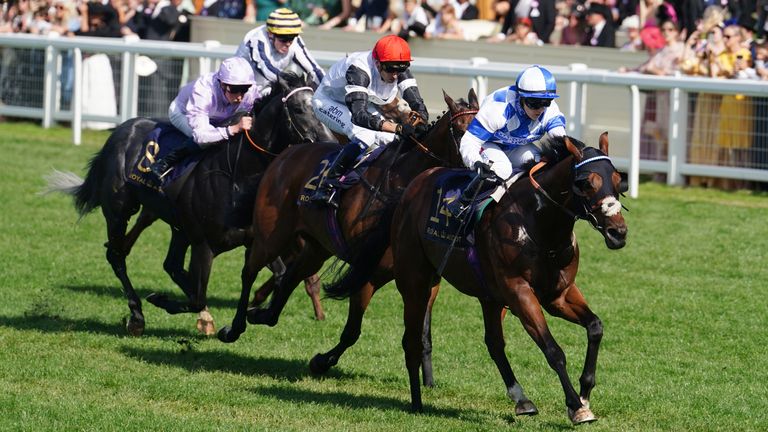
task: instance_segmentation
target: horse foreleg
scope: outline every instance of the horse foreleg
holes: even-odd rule
[[[181,231],[171,229],[171,239],[169,245],[167,254],[163,264],[163,268],[170,277],[182,290],[187,298],[191,298],[193,294],[192,287],[188,272],[184,268],[186,252],[189,247],[189,242],[185,234]]]
[[[241,292],[237,307],[236,313],[233,319],[231,326],[225,326],[218,332],[217,336],[220,341],[227,343],[235,342],[245,330],[246,326],[246,318],[251,288],[259,272],[269,261],[265,256],[264,249],[251,247],[246,250],[245,257],[245,262],[241,274]]]
[[[347,349],[356,343],[361,333],[361,328],[363,316],[376,289],[371,282],[364,284],[363,288],[353,294],[349,299],[348,314],[344,328],[339,339],[339,343],[326,353],[317,353],[310,361],[310,369],[313,374],[324,374],[332,367],[336,365],[341,357]]]
[[[320,321],[325,319],[324,311],[320,299],[320,295],[321,285],[319,275],[314,274],[309,277],[304,279],[305,289],[306,292],[312,301],[315,318],[316,320]]]
[[[549,329],[539,303],[532,289],[528,288],[515,290],[519,296],[511,301],[506,304],[518,306],[513,310],[519,318],[525,329],[543,353],[549,365],[557,374],[565,395],[565,400],[570,420],[575,424],[595,421],[596,417],[582,401],[573,386],[568,375],[566,367],[566,358],[564,352],[556,342]]]
[[[504,349],[505,345],[502,323],[504,306],[497,303],[481,300],[484,321],[485,333],[485,344],[490,355],[497,367],[505,384],[508,397],[515,403],[515,415],[536,415],[538,411],[535,405],[525,395],[522,387],[516,379],[508,360]]]
[[[603,334],[603,328],[601,320],[591,311],[579,289],[575,285],[571,285],[566,291],[564,296],[546,306],[546,310],[552,315],[580,325],[586,329],[588,342],[583,370],[580,379],[580,396],[584,405],[589,406],[591,392],[595,385],[596,366],[600,344]]]

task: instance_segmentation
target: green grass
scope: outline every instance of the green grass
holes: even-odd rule
[[[401,299],[392,285],[385,287],[373,300],[363,325],[363,336],[326,378],[311,377],[306,366],[311,356],[334,345],[346,318],[346,304],[325,299],[326,322],[314,322],[309,299],[297,289],[276,328],[250,327],[237,343],[228,345],[196,335],[194,315],[168,315],[145,302],[147,329],[141,338],[126,337],[122,322],[128,310],[117,281],[104,257],[105,224],[99,211],[78,222],[69,197],[35,194],[45,185],[41,177],[55,168],[83,174],[88,159],[103,143],[107,134],[85,132],[83,146],[73,146],[68,128],[42,129],[32,123],[0,123],[1,178],[0,201],[0,430],[175,431],[231,430],[242,431],[480,431],[504,429],[526,431],[569,429],[561,386],[539,351],[512,316],[505,321],[507,351],[518,378],[541,412],[534,418],[515,418],[501,380],[484,347],[479,304],[446,286],[436,304],[433,329],[436,388],[424,390],[425,414],[408,414],[409,394],[400,341],[403,329]],[[577,280],[605,327],[592,406],[600,421],[578,429],[594,431],[762,431],[768,427],[766,343],[768,309],[765,293],[768,270],[764,257],[768,246],[768,199],[763,195],[674,188],[642,183],[639,200],[626,199],[629,243],[622,251],[608,251],[599,235],[582,222],[577,225],[583,263]],[[161,269],[170,229],[158,222],[141,237],[128,261],[130,275],[142,297],[154,291],[181,295]],[[242,251],[234,251],[216,258],[209,288],[211,310],[219,326],[230,322],[238,294]],[[570,376],[575,383],[583,362],[586,338],[582,329],[559,320],[548,319],[553,333],[568,356]]]

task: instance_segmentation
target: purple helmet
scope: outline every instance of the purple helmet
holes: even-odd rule
[[[232,85],[251,85],[255,84],[255,78],[253,70],[249,62],[245,59],[241,57],[232,57],[224,60],[216,73],[216,77],[221,83]]]

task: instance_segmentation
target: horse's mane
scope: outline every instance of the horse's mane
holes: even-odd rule
[[[563,160],[571,154],[567,148],[565,140],[566,136],[559,136],[553,137],[547,136],[540,141],[541,147],[541,155],[542,159],[546,159],[549,163],[554,164]],[[570,136],[568,138],[573,145],[578,149],[582,151],[585,149],[586,145],[582,142]]]

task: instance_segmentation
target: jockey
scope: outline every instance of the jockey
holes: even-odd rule
[[[419,114],[425,124],[428,119],[428,112],[409,67],[412,60],[408,42],[395,35],[388,35],[380,39],[372,50],[352,53],[333,65],[313,97],[313,108],[318,119],[335,132],[345,135],[351,139],[331,164],[314,194],[310,197],[310,201],[325,202],[335,206],[332,180],[338,179],[362,153],[390,143],[399,135],[405,137],[420,136],[427,131],[424,123],[417,126],[407,123],[399,124],[382,116],[376,107],[391,103],[400,94],[412,111]]]
[[[232,57],[223,61],[217,72],[204,75],[181,88],[178,95],[171,103],[169,109],[169,117],[172,124],[191,139],[186,146],[176,149],[164,157],[155,161],[149,168],[159,178],[163,177],[174,163],[195,152],[227,139],[240,132],[252,128],[252,117],[244,116],[235,124],[227,126],[225,122],[236,113],[242,111],[250,113],[254,104],[260,97],[256,89],[253,71],[248,62],[240,57]]]
[[[522,170],[524,165],[532,161],[539,162],[540,150],[534,143],[546,135],[553,136],[565,136],[565,118],[554,99],[558,98],[555,78],[548,70],[537,65],[524,69],[518,76],[514,86],[498,89],[484,99],[476,116],[470,124],[460,143],[460,152],[465,165],[477,171],[479,178],[488,179],[497,176],[505,181]],[[468,187],[460,197],[464,205],[469,202],[472,187]]]
[[[324,76],[323,70],[312,57],[300,35],[302,31],[302,22],[298,15],[288,8],[281,8],[274,11],[269,15],[265,25],[260,26],[248,32],[234,54],[249,61],[254,71],[257,85],[262,95],[268,94],[271,89],[270,83],[276,81],[280,71],[292,64],[298,64],[312,79],[315,84],[319,84]]]

